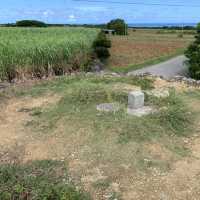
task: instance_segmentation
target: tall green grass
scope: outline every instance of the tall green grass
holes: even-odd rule
[[[65,73],[65,72],[83,67],[87,64],[91,54],[93,41],[97,38],[98,30],[94,29],[76,28],[0,28],[0,80],[11,80],[15,78],[32,77],[41,77],[46,76],[50,74],[60,75]]]

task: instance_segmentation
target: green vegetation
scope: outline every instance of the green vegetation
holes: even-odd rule
[[[128,34],[127,29],[128,31],[128,26],[125,22],[124,20],[120,19],[114,19],[116,20],[112,20],[107,24],[107,28],[110,29],[111,29],[115,30],[118,35],[126,35]]]
[[[38,29],[30,28],[0,28],[0,80],[7,80],[11,81],[16,78],[20,78],[27,77],[31,78],[35,77],[39,77],[39,78],[53,74],[57,75],[61,75],[73,70],[78,70],[83,69],[87,65],[91,58],[91,55],[93,42],[96,38],[99,31],[95,29],[73,28],[36,28]]]
[[[94,50],[98,58],[103,59],[105,59],[111,56],[110,55],[108,48],[111,48],[111,41],[106,37],[105,33],[101,32],[100,32],[97,38],[94,42],[93,47],[94,45]]]
[[[186,55],[189,59],[188,63],[189,65],[189,69],[191,77],[196,79],[200,79],[200,23],[197,27],[197,33],[195,38],[197,39],[190,45],[185,54],[186,54]]]
[[[66,136],[72,135],[77,133],[80,129],[85,131],[79,137],[80,141],[84,140],[95,151],[97,151],[106,159],[110,159],[110,151],[114,151],[115,148],[126,148],[126,145],[137,148],[147,142],[153,142],[157,141],[179,156],[186,155],[183,153],[188,149],[183,149],[181,145],[181,137],[188,136],[189,131],[187,131],[191,123],[191,114],[189,114],[187,108],[180,97],[172,90],[169,97],[160,99],[147,95],[145,104],[153,106],[159,110],[158,113],[153,114],[139,118],[127,115],[126,111],[128,95],[126,89],[127,84],[130,87],[136,85],[140,86],[144,89],[148,89],[152,88],[152,80],[135,78],[136,77],[92,77],[80,77],[63,78],[51,83],[37,86],[23,95],[30,94],[36,96],[40,96],[50,92],[59,93],[62,97],[58,103],[54,106],[46,108],[42,108],[38,111],[32,111],[33,121],[26,125],[30,127],[37,133],[48,135],[56,130],[61,122],[64,122]],[[119,159],[124,162],[133,162],[134,165],[141,166],[140,162],[144,155],[140,155],[144,153],[140,148],[141,153],[136,152],[131,155],[123,155],[127,151],[118,152],[118,157],[112,157],[115,163]],[[118,102],[121,106],[121,111],[114,113],[100,113],[96,111],[96,105],[106,102]],[[112,146],[109,149],[102,144]],[[84,136],[84,139],[82,137],[85,133],[88,137]],[[89,156],[94,156],[92,152]],[[155,161],[156,166],[159,162]],[[135,155],[134,159],[131,157]]]
[[[66,170],[66,166],[62,163],[54,161],[35,161],[35,162],[22,165],[0,165],[0,199],[5,200],[15,199],[16,200],[24,200],[28,199],[35,200],[88,200],[91,199],[86,195],[81,192],[76,190],[72,183],[70,183]]]
[[[17,21],[16,24],[17,27],[47,27],[47,25],[43,22],[35,20],[24,20],[20,21]]]

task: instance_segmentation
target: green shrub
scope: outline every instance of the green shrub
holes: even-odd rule
[[[54,161],[38,161],[25,165],[21,166],[17,165],[8,165],[0,166],[0,199],[5,200],[39,200],[89,200],[89,197],[81,192],[76,190],[74,186],[69,181],[64,164]]]
[[[111,42],[106,36],[103,32],[100,32],[97,38],[94,42],[93,46],[96,48],[96,47],[100,47],[111,48]]]
[[[109,50],[105,47],[96,47],[95,50],[96,54],[98,58],[106,58],[110,57],[110,55]]]
[[[196,39],[188,48],[185,53],[186,57],[190,60],[188,60],[190,74],[192,78],[196,79],[200,79],[200,23],[197,27],[197,33],[195,39],[196,37]]]
[[[111,46],[111,41],[106,37],[105,33],[101,32],[98,35],[97,39],[95,40],[93,44],[94,50],[96,54],[97,57],[101,59],[105,59],[111,56],[110,55],[108,48],[112,47]]]

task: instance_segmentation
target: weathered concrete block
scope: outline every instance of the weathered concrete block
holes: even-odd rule
[[[131,109],[135,109],[142,108],[144,105],[144,93],[140,91],[132,91],[134,92],[130,92],[128,96],[128,108]]]

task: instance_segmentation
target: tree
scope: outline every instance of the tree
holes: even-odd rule
[[[21,27],[47,27],[47,25],[43,22],[35,20],[21,20],[23,21],[18,21],[16,22],[16,26]]]
[[[107,25],[107,28],[110,29],[111,29],[115,30],[118,35],[127,35],[128,33],[127,31],[128,27],[124,20],[122,19],[113,19],[115,20],[111,20]]]
[[[186,57],[190,60],[188,60],[189,67],[189,71],[192,78],[200,80],[200,24],[198,24],[197,29],[197,33],[195,37],[195,41],[189,46],[185,53]]]

